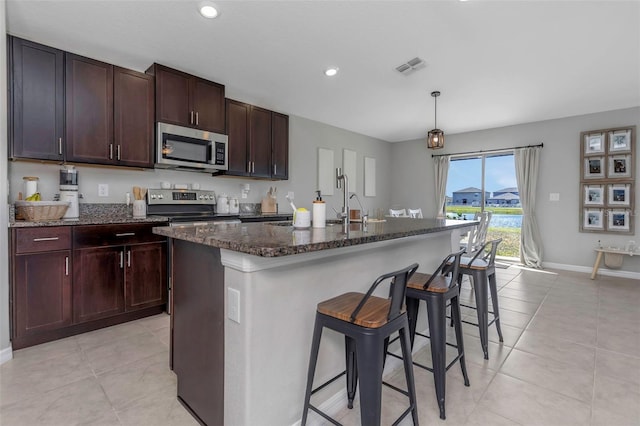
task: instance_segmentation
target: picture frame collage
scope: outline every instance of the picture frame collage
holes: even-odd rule
[[[581,189],[580,232],[593,232],[627,234],[634,234],[634,220],[632,212],[634,211],[635,137],[635,126],[596,130],[581,133],[580,138],[581,164],[581,176],[580,181]]]

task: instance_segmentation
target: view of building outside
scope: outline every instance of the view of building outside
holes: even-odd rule
[[[498,248],[498,256],[519,258],[519,251],[522,216],[522,212],[515,174],[515,167],[513,154],[494,156],[481,156],[470,158],[451,159],[448,175],[446,194],[446,212],[448,218],[473,219],[475,214],[485,211],[491,211],[492,215],[487,234],[487,240],[503,238]]]

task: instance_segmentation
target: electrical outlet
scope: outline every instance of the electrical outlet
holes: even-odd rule
[[[228,318],[233,321],[240,323],[240,291],[232,288],[228,288]]]
[[[248,196],[246,192],[242,192],[241,194],[241,198],[244,199],[248,198]]]
[[[98,196],[101,197],[108,197],[109,195],[109,185],[107,184],[98,184]]]
[[[560,194],[558,193],[550,193],[549,200],[552,201],[559,201],[560,199]]]
[[[293,191],[289,191],[287,195],[288,199],[293,200],[294,198],[294,193]]]

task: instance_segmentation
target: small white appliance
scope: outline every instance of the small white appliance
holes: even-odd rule
[[[74,220],[79,218],[78,185],[78,173],[74,166],[64,165],[59,173],[60,179],[59,183],[60,197],[60,201],[65,201],[70,203],[69,207],[62,219]]]
[[[216,212],[219,214],[229,214],[230,212],[229,200],[226,194],[220,194],[217,198],[217,203]]]

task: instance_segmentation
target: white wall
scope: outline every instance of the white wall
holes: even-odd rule
[[[5,230],[0,233],[0,364],[8,358],[12,355],[8,349],[10,346],[8,301],[9,297],[8,272],[8,234]],[[4,176],[7,176],[7,160],[6,155],[0,155],[0,196],[0,203],[3,207],[0,210],[0,229],[6,229],[8,221],[8,210],[4,201],[8,199],[8,186]],[[7,117],[7,99],[6,92],[7,75],[6,68],[6,43],[2,42],[0,45],[0,117]],[[7,153],[7,119],[0,119],[0,152]],[[6,1],[0,1],[0,34],[4,34],[6,27]]]
[[[434,170],[431,154],[452,154],[461,152],[513,147],[544,143],[538,186],[536,213],[543,241],[544,251],[543,263],[591,267],[595,259],[594,249],[600,239],[603,245],[624,246],[628,240],[639,242],[640,222],[640,190],[637,177],[640,172],[640,150],[638,146],[640,139],[636,132],[635,205],[635,236],[579,232],[580,184],[580,132],[598,129],[636,125],[636,131],[640,131],[640,107],[626,109],[459,134],[447,135],[444,149],[436,152],[427,149],[423,139],[394,144],[391,159],[393,174],[391,204],[422,207],[431,217],[436,213],[434,197]],[[640,271],[640,257],[625,257],[622,270],[636,273]],[[549,202],[549,196],[551,192],[560,193],[560,202]]]

